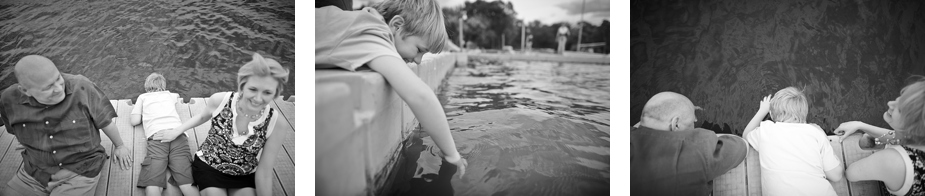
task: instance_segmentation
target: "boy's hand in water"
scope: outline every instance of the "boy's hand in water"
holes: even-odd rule
[[[459,157],[453,157],[447,156],[443,158],[448,162],[457,166],[460,173],[460,179],[462,178],[465,173],[466,168],[468,164],[466,160],[467,159],[462,158],[461,155],[456,155]]]
[[[772,95],[769,95],[765,97],[760,102],[758,113],[762,114],[766,114],[769,112],[770,106],[770,100]]]

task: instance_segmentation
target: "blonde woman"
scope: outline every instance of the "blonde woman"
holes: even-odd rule
[[[222,195],[272,195],[272,169],[276,164],[277,153],[281,151],[283,139],[289,136],[284,133],[273,132],[276,126],[287,126],[284,121],[279,120],[281,113],[269,105],[280,93],[289,76],[289,71],[281,66],[277,61],[265,58],[255,53],[252,60],[239,69],[237,81],[237,92],[222,92],[213,94],[209,99],[203,112],[192,117],[181,125],[170,131],[163,131],[154,135],[156,140],[171,139],[192,128],[211,120],[211,127],[206,138],[197,151],[192,164],[194,183],[200,189],[200,193],[205,196]]]
[[[925,153],[925,103],[925,77],[914,76],[915,81],[902,89],[899,97],[892,101],[887,101],[888,109],[882,116],[893,130],[877,127],[858,121],[844,122],[834,131],[838,134],[842,135],[842,139],[859,130],[876,139],[874,143],[890,145],[884,149],[877,152],[850,165],[846,171],[847,179],[852,182],[869,180],[883,182],[887,191],[894,195],[925,195]]]

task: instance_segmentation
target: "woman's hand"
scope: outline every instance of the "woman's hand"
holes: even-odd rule
[[[765,97],[760,101],[758,113],[761,114],[766,114],[769,112],[770,106],[770,100],[772,96],[773,95],[769,95]]]
[[[163,130],[159,131],[153,135],[152,136],[153,139],[156,140],[163,142],[170,142],[172,141],[181,134],[184,132],[179,131],[175,131],[175,129],[165,129],[167,130]]]
[[[860,121],[851,121],[849,122],[845,122],[839,125],[833,132],[834,133],[841,136],[840,138],[840,142],[842,141],[850,135],[861,129],[862,127],[867,126],[867,124]]]

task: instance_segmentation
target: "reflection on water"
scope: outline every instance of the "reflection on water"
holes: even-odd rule
[[[441,161],[438,155],[439,150],[425,132],[417,131],[405,144],[406,148],[402,152],[406,161],[394,171],[397,175],[388,193],[396,195],[446,195],[451,192],[460,195],[605,195],[609,189],[609,125],[609,66],[539,62],[502,62],[470,59],[470,67],[457,67],[447,81],[440,94],[457,147],[469,163],[465,176],[459,179],[454,165]]]
[[[215,92],[235,90],[237,68],[251,59],[251,53],[257,52],[268,58],[275,59],[291,71],[290,79],[282,95],[294,95],[294,0],[268,1],[135,0],[113,1],[86,1],[52,0],[46,1],[0,1],[0,88],[4,88],[16,82],[11,72],[13,66],[23,56],[37,54],[49,57],[63,72],[87,76],[101,87],[111,99],[134,98],[143,92],[143,80],[151,72],[161,72],[168,80],[168,89],[179,93],[184,97],[206,97]]]
[[[925,3],[918,1],[790,1],[695,0],[691,1],[662,0],[636,1],[631,2],[631,124],[638,122],[645,102],[653,95],[662,91],[674,91],[685,95],[705,110],[697,112],[698,119],[710,122],[699,125],[721,132],[740,132],[756,112],[761,98],[788,86],[796,86],[804,89],[809,101],[808,122],[818,124],[829,133],[842,122],[858,120],[882,127],[887,127],[881,116],[887,108],[886,102],[897,97],[905,79],[912,74],[925,74],[925,21],[922,16],[925,11]]]

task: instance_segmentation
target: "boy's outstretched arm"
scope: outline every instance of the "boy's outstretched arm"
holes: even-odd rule
[[[750,131],[754,130],[765,117],[768,114],[770,106],[770,101],[771,95],[767,95],[769,96],[764,97],[760,103],[759,110],[747,125],[745,129],[743,131],[742,137],[745,137]]]
[[[391,56],[382,56],[372,60],[368,64],[372,69],[382,74],[399,95],[409,106],[413,113],[418,119],[424,129],[431,137],[446,157],[447,161],[460,167],[460,178],[465,172],[465,168],[467,164],[461,157],[458,152],[451,134],[443,108],[433,91],[413,72],[407,66],[401,59]]]

